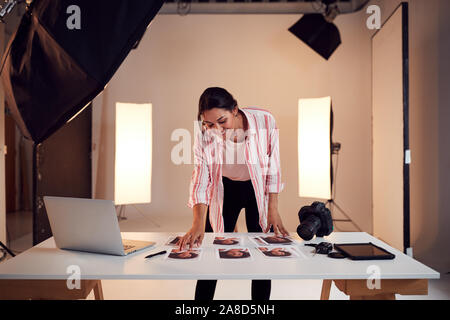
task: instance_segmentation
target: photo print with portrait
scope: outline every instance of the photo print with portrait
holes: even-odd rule
[[[179,244],[177,244],[179,240],[183,237],[182,235],[178,235],[174,236],[173,235],[169,237],[165,244],[167,246],[176,246]]]
[[[172,248],[166,257],[166,260],[179,261],[195,261],[200,260],[202,252],[202,249],[198,248],[199,249],[181,250],[178,248]]]
[[[259,237],[269,245],[290,245],[294,244],[294,242],[291,237],[287,236],[277,236],[273,234],[269,235]]]
[[[229,246],[238,246],[242,245],[242,239],[239,237],[233,236],[235,237],[229,236],[215,236],[213,242],[214,245]]]
[[[268,246],[264,247],[257,247],[258,251],[268,258],[275,258],[282,259],[297,258],[300,256],[299,255],[295,249],[294,247],[289,246],[277,247],[271,246]]]
[[[260,237],[258,236],[249,236],[249,238],[252,242],[258,246],[265,246],[269,244]]]
[[[220,248],[216,249],[216,257],[220,260],[240,260],[238,261],[247,260],[252,260],[252,256],[250,252],[249,248],[240,247],[238,248]]]

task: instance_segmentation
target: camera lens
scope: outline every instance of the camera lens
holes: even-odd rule
[[[311,240],[317,232],[321,226],[321,222],[319,218],[313,215],[309,215],[307,219],[298,226],[297,231],[298,235],[303,239],[307,241]]]

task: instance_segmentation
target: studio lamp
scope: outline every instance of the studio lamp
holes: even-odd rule
[[[331,131],[331,97],[314,99],[300,99],[298,107],[298,158],[299,180],[299,197],[324,199],[328,200],[331,199],[331,181],[330,177],[331,167],[331,143],[330,139]]]
[[[320,55],[327,60],[334,52],[341,43],[341,39],[339,31],[333,22],[336,17],[339,13],[339,10],[336,4],[336,0],[322,0],[321,3],[327,6],[326,7],[324,14],[319,13],[309,14],[305,14],[302,18],[289,28],[289,31],[305,43]]]
[[[335,206],[347,219],[333,219],[333,221],[346,222],[351,222],[360,232],[361,230],[335,202],[336,185],[335,181],[337,170],[337,158],[342,144],[332,142],[333,122],[333,115],[331,97],[323,97],[325,98],[303,99],[299,99],[298,112],[298,159],[299,197],[321,199],[325,200],[330,207],[330,211]],[[333,173],[333,167],[332,156],[336,155],[336,169]]]
[[[151,203],[151,183],[152,161],[152,104],[116,103],[115,140],[115,167],[114,190],[114,201],[116,206],[119,206],[119,219],[125,219],[124,215],[125,205],[130,204]]]

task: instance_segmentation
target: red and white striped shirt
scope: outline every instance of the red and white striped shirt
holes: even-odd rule
[[[241,109],[247,118],[248,128],[245,144],[245,156],[257,202],[259,214],[259,223],[263,231],[267,228],[267,222],[269,193],[280,193],[283,189],[285,184],[281,182],[281,175],[279,145],[279,130],[272,114],[268,111],[256,108],[246,108]],[[203,131],[199,129],[195,132],[194,153],[194,169],[190,184],[190,197],[188,203],[190,208],[199,203],[209,205],[210,222],[214,232],[219,233],[224,232],[224,225],[222,213],[223,206],[224,190],[222,179],[223,147],[224,142],[221,136],[210,133],[212,129]]]

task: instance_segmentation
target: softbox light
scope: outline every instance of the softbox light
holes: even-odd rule
[[[308,198],[331,199],[332,180],[331,169],[331,146],[332,122],[331,97],[323,97],[325,98],[305,99],[299,99],[298,108],[298,155],[299,189],[299,196]]]
[[[328,60],[329,58],[341,43],[340,34],[336,26],[332,23],[327,21],[322,14],[305,14],[302,18],[291,27],[290,26],[289,31],[305,43],[324,58]]]
[[[152,144],[152,104],[148,103],[144,104],[122,103],[116,102],[115,137],[114,204],[119,205],[146,203],[151,203]]]
[[[2,61],[1,75],[5,93],[6,103],[23,134],[39,144],[79,112],[102,91],[131,50],[144,34],[148,26],[163,4],[163,0],[34,0],[29,9],[24,15],[16,32],[9,43]]]

